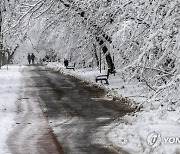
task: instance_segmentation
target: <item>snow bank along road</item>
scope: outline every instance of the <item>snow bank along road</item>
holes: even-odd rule
[[[37,99],[43,109],[44,113],[47,115],[50,126],[51,125],[56,136],[63,149],[64,153],[71,154],[106,154],[123,153],[127,153],[123,149],[117,148],[112,145],[108,140],[106,134],[109,130],[108,124],[109,124],[117,118],[121,117],[127,113],[133,111],[129,107],[122,102],[114,101],[108,101],[107,99],[103,99],[104,95],[104,91],[96,88],[88,84],[69,76],[66,76],[54,71],[48,69],[41,66],[36,67],[31,67],[30,70],[25,70],[24,75],[29,74],[34,83],[36,94],[31,94],[34,95],[34,101]],[[31,88],[31,83],[33,83],[29,81],[29,86],[26,88]],[[100,130],[98,130],[102,128],[101,126],[107,126]],[[99,131],[103,133],[95,133]],[[37,98],[36,93],[38,96]]]

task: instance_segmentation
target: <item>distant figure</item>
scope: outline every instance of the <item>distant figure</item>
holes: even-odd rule
[[[46,58],[46,62],[49,62],[49,56],[47,55],[44,57]]]
[[[31,56],[32,64],[34,64],[35,56],[32,52]]]
[[[31,57],[29,53],[27,58],[28,60],[29,65],[31,62]]]
[[[67,59],[64,59],[64,66],[67,67],[69,63]]]

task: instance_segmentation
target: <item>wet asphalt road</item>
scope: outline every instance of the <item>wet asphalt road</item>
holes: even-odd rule
[[[102,90],[91,86],[87,83],[85,83],[72,77],[63,75],[57,72],[50,70],[41,66],[31,66],[29,72],[35,84],[40,101],[43,109],[48,118],[50,124],[54,127],[54,131],[63,149],[64,153],[69,154],[106,154],[127,153],[120,148],[116,150],[108,145],[109,144],[104,135],[100,135],[96,134],[96,132],[101,131],[105,134],[107,130],[103,129],[114,120],[119,117],[121,117],[127,113],[133,111],[129,107],[121,102],[115,101],[117,102],[110,101],[103,99],[105,92]],[[103,144],[96,141],[100,139],[105,140]]]

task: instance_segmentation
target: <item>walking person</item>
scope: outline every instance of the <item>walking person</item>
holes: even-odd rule
[[[35,56],[32,52],[31,56],[32,64],[34,64]]]
[[[27,58],[28,60],[29,65],[31,62],[31,56],[32,55],[28,54]]]

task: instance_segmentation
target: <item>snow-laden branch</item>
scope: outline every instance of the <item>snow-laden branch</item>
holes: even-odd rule
[[[173,74],[168,72],[160,69],[158,68],[153,68],[145,66],[146,67],[138,65],[137,67],[147,69],[153,70],[159,72],[160,72],[166,75],[173,76],[175,75]]]
[[[26,16],[32,11],[34,10],[32,9],[35,9],[39,4],[43,4],[46,0],[41,0],[39,1],[35,4],[32,6],[31,7],[28,11],[23,14],[18,20],[16,24],[9,28],[11,29],[17,27]],[[4,31],[2,32],[5,33],[6,33],[10,30],[6,30]]]
[[[54,0],[52,0],[49,5],[50,6],[45,9],[45,10],[35,17],[34,18],[34,19],[38,18],[48,11],[55,3]]]

